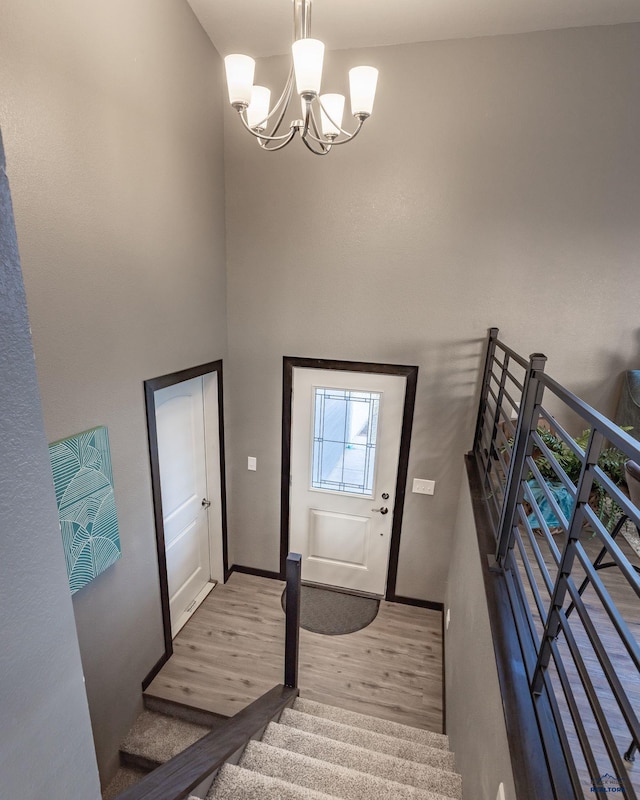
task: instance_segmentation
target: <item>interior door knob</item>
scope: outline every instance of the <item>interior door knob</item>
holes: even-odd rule
[[[210,501],[205,498],[203,498],[201,503],[202,507],[207,508],[209,508],[211,504],[211,501]]]
[[[383,506],[380,508],[373,508],[372,511],[375,512],[381,513],[382,515],[386,515],[388,512],[388,508]]]

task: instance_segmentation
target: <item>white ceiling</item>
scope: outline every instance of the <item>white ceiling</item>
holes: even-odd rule
[[[313,7],[312,34],[332,50],[446,39],[526,32],[559,28],[614,24],[640,21],[640,0],[315,0]],[[287,52],[292,39],[292,0],[187,0],[222,57],[235,51],[261,57]]]

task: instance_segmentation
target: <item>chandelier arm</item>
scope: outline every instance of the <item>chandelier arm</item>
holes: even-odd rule
[[[291,65],[288,77],[280,97],[273,107],[272,109],[262,122],[266,123],[277,113],[282,105],[282,109],[278,121],[272,131],[272,135],[276,132],[280,125],[286,113],[287,108],[291,98],[293,88],[294,74],[293,64]]]
[[[343,131],[345,138],[341,139],[335,139],[331,144],[337,145],[341,145],[352,141],[360,132],[364,124],[364,119],[360,119],[358,125],[358,126],[353,133],[348,133]]]
[[[274,137],[280,128],[288,107],[291,97],[293,89],[294,72],[292,65],[287,79],[281,95],[272,109],[263,120],[258,123],[262,130],[266,130],[268,121],[277,113],[281,106],[283,106],[278,118],[272,129],[270,134],[265,134],[262,138]],[[246,112],[246,108],[239,108],[237,109],[246,128],[256,136],[262,136],[257,132],[252,128],[248,125],[242,112]]]
[[[310,138],[320,137],[320,131],[318,127],[314,111],[312,106],[310,106],[310,111],[311,125],[313,133]],[[315,140],[318,141],[318,139]]]
[[[280,98],[267,118],[267,121],[280,105],[282,107],[280,113],[276,122],[271,131],[271,136],[275,136],[278,132],[281,126],[289,106],[289,105],[293,91],[293,86],[294,74],[292,65],[286,85]]]
[[[319,150],[314,149],[308,142],[307,137],[303,137],[302,140],[304,144],[313,154],[318,155],[326,155],[330,152],[331,148],[331,144],[319,142],[322,148]]]
[[[347,143],[353,140],[358,134],[362,128],[365,120],[360,120],[358,127],[354,132],[350,134],[343,131],[343,132],[347,138],[341,139],[335,139],[329,143],[332,145],[339,145]],[[315,141],[321,144],[326,144],[326,142],[321,139],[315,137],[310,133],[306,134]]]
[[[241,110],[239,110],[239,116],[246,130],[256,138],[271,141],[281,141],[285,139],[290,139],[295,132],[295,127],[285,134],[280,136],[273,136],[258,132],[249,126],[244,117]]]
[[[320,134],[311,102],[307,101],[306,111],[303,130],[301,132],[301,137],[306,146],[315,154],[323,155],[329,152],[330,148],[330,143],[319,138]],[[320,145],[320,152],[309,145],[307,139],[311,139]]]
[[[259,137],[258,139],[258,143],[261,148],[266,151],[270,152],[282,149],[290,143],[295,135],[297,129],[292,128],[287,136],[285,140],[278,144],[273,146],[268,146],[268,144],[263,142]]]

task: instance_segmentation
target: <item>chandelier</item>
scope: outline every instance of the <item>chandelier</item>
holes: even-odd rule
[[[229,55],[224,59],[225,63],[230,105],[237,111],[244,126],[257,140],[264,150],[280,150],[292,141],[297,132],[310,152],[319,155],[327,155],[333,146],[351,141],[360,131],[365,121],[372,113],[378,75],[378,70],[369,66],[358,66],[349,71],[351,110],[357,122],[356,130],[350,133],[342,128],[345,102],[345,97],[340,94],[320,94],[324,51],[324,43],[310,37],[312,0],[293,0],[294,32],[291,67],[283,91],[275,105],[270,110],[271,94],[268,88],[254,84],[255,60],[249,56],[237,54]],[[300,98],[301,118],[296,117],[290,122],[288,131],[283,125],[291,101],[294,95],[294,83],[296,95]]]

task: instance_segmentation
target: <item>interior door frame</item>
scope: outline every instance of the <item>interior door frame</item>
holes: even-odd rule
[[[289,549],[290,493],[291,445],[293,385],[293,369],[300,368],[382,374],[406,377],[406,385],[394,506],[385,597],[387,601],[397,601],[396,586],[400,541],[406,488],[418,373],[418,367],[414,366],[296,357],[284,356],[283,361],[282,457],[281,484],[281,526],[280,579],[285,579],[286,560]]]
[[[222,359],[144,381],[144,386],[151,476],[155,527],[164,640],[164,653],[143,682],[143,691],[148,686],[173,652],[165,542],[156,420],[155,392],[162,389],[196,378],[216,374],[217,380],[218,426],[220,463],[220,503],[222,534],[222,548],[224,581],[228,573],[227,514],[224,437],[223,393],[223,366]]]

